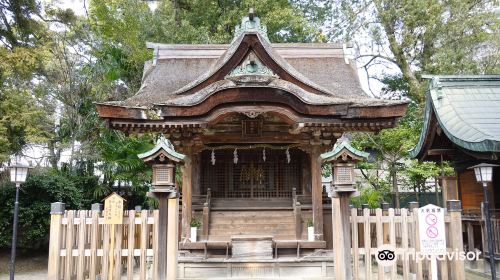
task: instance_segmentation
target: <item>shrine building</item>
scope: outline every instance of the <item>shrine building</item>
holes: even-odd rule
[[[176,151],[185,155],[182,171],[181,214],[179,249],[195,254],[226,254],[234,236],[269,236],[277,245],[277,254],[313,252],[318,249],[332,249],[332,227],[331,206],[322,187],[321,154],[331,150],[343,133],[356,131],[373,132],[393,127],[405,113],[407,105],[404,101],[381,100],[370,97],[361,88],[355,63],[348,55],[350,47],[342,44],[326,43],[273,43],[269,41],[266,28],[252,12],[236,28],[231,44],[171,44],[147,43],[153,54],[153,59],[145,62],[141,87],[135,95],[123,101],[111,101],[97,104],[98,113],[110,128],[129,133],[160,133],[172,143]],[[190,224],[194,217],[201,221],[196,242],[190,241]],[[314,228],[314,240],[307,240],[307,226],[311,222]]]

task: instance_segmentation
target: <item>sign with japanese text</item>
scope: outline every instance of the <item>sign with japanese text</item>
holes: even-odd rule
[[[420,235],[420,253],[428,255],[435,255],[446,254],[446,241],[445,230],[444,209],[435,205],[429,204],[425,206],[418,209],[419,237]]]
[[[104,224],[122,224],[123,218],[124,199],[116,193],[112,193],[112,194],[105,198],[104,201],[104,212],[103,210],[104,218]]]

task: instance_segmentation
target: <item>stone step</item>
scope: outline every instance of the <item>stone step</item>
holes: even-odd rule
[[[262,220],[261,223],[257,224],[250,224],[246,223],[244,224],[238,223],[234,224],[228,223],[210,224],[210,230],[214,229],[223,230],[231,230],[235,228],[248,228],[252,229],[253,228],[261,230],[275,229],[290,230],[294,230],[295,228],[295,224],[291,223],[282,223],[278,224],[272,223],[262,223]]]
[[[209,235],[209,241],[230,241],[231,237],[231,236],[238,235],[247,235],[245,234],[234,234],[232,235]],[[274,240],[296,240],[295,235],[283,234],[279,235],[273,235]]]

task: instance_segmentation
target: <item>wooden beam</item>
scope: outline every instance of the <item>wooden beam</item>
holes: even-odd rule
[[[456,150],[454,149],[429,149],[427,153],[429,156],[440,155],[454,155],[456,154]]]

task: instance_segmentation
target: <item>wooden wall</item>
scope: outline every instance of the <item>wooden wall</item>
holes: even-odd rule
[[[472,170],[466,170],[458,173],[458,177],[459,191],[461,197],[463,209],[469,209],[480,208],[483,200],[483,192],[482,185],[478,183],[475,178],[474,171]]]

